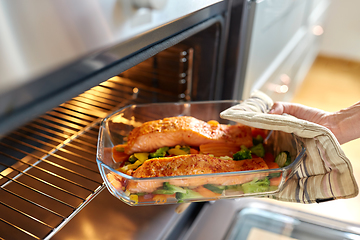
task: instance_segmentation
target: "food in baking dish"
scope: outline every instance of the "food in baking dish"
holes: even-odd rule
[[[267,164],[264,160],[265,152],[263,140],[266,136],[266,130],[255,129],[242,125],[228,125],[220,124],[214,120],[207,122],[188,116],[179,116],[146,122],[130,132],[127,143],[115,146],[112,150],[114,161],[121,163],[117,170],[135,178],[151,178],[208,174],[256,170],[262,170],[272,168],[280,168],[272,156]],[[230,186],[239,185],[250,182],[254,179],[254,175],[233,175],[235,176],[224,177],[177,179],[172,179],[167,182],[167,187],[172,186],[180,187],[173,191],[156,191],[163,187],[164,183],[160,181],[149,181],[145,182],[133,181],[126,184],[125,190],[132,194],[147,194],[155,192],[172,195],[187,189],[199,193],[197,186]],[[270,181],[264,181],[265,175],[258,174],[258,182],[270,188]],[[257,192],[250,187],[250,191]],[[281,180],[277,178],[271,181]],[[120,177],[116,177],[123,182]]]
[[[165,104],[131,105],[111,114],[102,121],[99,135],[97,161],[100,172],[109,191],[116,197],[130,205],[172,204],[182,202],[207,201],[220,199],[270,195],[278,192],[284,185],[288,178],[292,176],[297,165],[304,155],[304,149],[301,145],[301,141],[291,134],[252,128],[219,118],[219,112],[237,103],[236,101]]]

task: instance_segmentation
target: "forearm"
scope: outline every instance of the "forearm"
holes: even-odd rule
[[[333,113],[328,116],[330,124],[328,127],[334,134],[337,138],[340,144],[342,144],[350,141],[360,137],[360,102],[357,103],[349,107]]]

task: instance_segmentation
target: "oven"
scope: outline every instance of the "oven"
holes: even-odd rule
[[[30,2],[18,0],[0,1],[0,33],[2,38],[0,64],[1,73],[0,106],[0,238],[5,239],[183,239],[190,234],[199,215],[209,203],[192,203],[181,215],[175,212],[176,205],[141,207],[129,207],[112,196],[105,188],[96,165],[96,146],[100,121],[116,109],[132,104],[237,99],[245,98],[257,78],[250,76],[256,68],[252,65],[258,56],[257,43],[261,12],[268,13],[277,9],[272,1],[224,0],[175,1],[171,0],[82,0],[78,1],[64,0]],[[275,14],[278,21],[289,16],[297,20],[284,44],[300,34],[309,26],[308,19],[313,12],[312,1],[292,1],[286,9],[298,9],[292,14]],[[297,69],[290,73],[296,75],[301,66],[308,66],[316,54],[316,47],[311,51],[312,55],[306,61],[298,56],[297,43],[304,48],[314,44],[303,34],[288,52]],[[275,56],[277,52],[272,52],[269,59]],[[268,73],[264,66],[261,72]]]

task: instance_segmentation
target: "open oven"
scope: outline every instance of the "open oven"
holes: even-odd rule
[[[4,41],[0,46],[3,51],[0,61],[1,72],[0,109],[0,238],[5,239],[119,239],[182,239],[205,203],[194,203],[180,215],[175,213],[175,205],[144,207],[129,207],[110,195],[105,188],[97,168],[95,156],[99,124],[104,117],[115,110],[128,105],[143,103],[240,99],[245,85],[244,81],[251,40],[258,2],[241,0],[163,1],[118,0],[96,1],[74,1],[66,0],[27,2],[18,0],[0,2],[0,28]],[[304,4],[300,1],[292,1],[303,8],[300,17],[305,19],[311,3]],[[303,21],[296,27],[304,27],[307,22]]]

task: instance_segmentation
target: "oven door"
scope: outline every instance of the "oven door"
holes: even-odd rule
[[[179,239],[186,240],[199,240],[212,239],[235,240],[279,239],[288,240],[317,240],[322,239],[326,240],[347,239],[360,239],[360,226],[351,223],[333,219],[332,217],[324,217],[297,210],[294,208],[285,207],[286,205],[279,202],[250,198],[238,200],[222,200],[208,204],[203,208],[198,217],[185,236]]]

